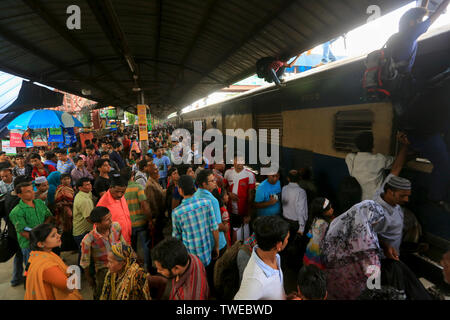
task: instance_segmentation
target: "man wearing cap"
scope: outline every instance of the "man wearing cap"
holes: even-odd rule
[[[40,176],[35,179],[35,183],[37,190],[35,193],[35,199],[39,199],[43,201],[47,204],[47,199],[49,187],[49,184],[45,176]]]
[[[402,235],[404,216],[401,206],[407,203],[411,194],[411,183],[409,180],[390,174],[386,179],[382,189],[382,193],[378,191],[374,200],[381,205],[386,212],[386,221],[387,219],[386,227],[383,231],[378,233],[379,238],[382,243],[389,245],[389,247],[384,251],[388,258],[398,260],[402,239]]]
[[[379,238],[382,245],[384,245],[387,258],[398,260],[402,238],[403,223],[404,219],[404,214],[401,206],[407,203],[411,194],[411,183],[409,180],[399,177],[401,171],[406,160],[408,148],[402,136],[398,138],[402,142],[402,146],[392,165],[391,171],[384,181],[381,187],[375,192],[374,200],[382,206],[386,213],[386,228],[378,232]]]

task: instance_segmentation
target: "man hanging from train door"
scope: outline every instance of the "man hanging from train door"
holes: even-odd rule
[[[423,34],[427,32],[429,28],[439,17],[443,13],[450,2],[450,0],[444,0],[441,4],[426,20],[422,21],[428,13],[426,8],[428,4],[428,0],[424,0],[421,7],[416,7],[409,10],[400,18],[399,25],[399,32],[391,36],[386,44],[386,54],[394,60],[398,75],[390,85],[391,98],[396,114],[401,115],[405,112],[414,94],[422,86],[423,80],[419,78],[419,84],[414,77],[412,71],[416,59],[417,47],[417,39]]]
[[[399,24],[399,32],[390,37],[386,45],[388,54],[393,58],[399,74],[391,91],[391,98],[398,124],[400,130],[406,133],[411,149],[432,162],[433,168],[430,179],[428,199],[450,212],[450,205],[446,199],[448,185],[450,181],[450,153],[443,138],[445,134],[449,135],[449,111],[446,107],[445,94],[446,78],[448,87],[448,70],[430,80],[423,79],[414,79],[412,72],[416,57],[418,37],[427,31],[432,23],[443,13],[450,2],[450,0],[443,0],[437,9],[426,20],[422,21],[427,12],[428,0],[424,0],[421,7],[409,9],[401,18]]]

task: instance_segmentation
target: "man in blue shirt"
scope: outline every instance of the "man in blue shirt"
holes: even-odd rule
[[[219,237],[218,226],[212,209],[209,201],[204,199],[200,199],[194,196],[195,187],[193,179],[190,176],[182,175],[179,180],[180,190],[180,194],[183,198],[182,203],[172,211],[172,237],[182,240],[186,247],[189,253],[196,255],[202,262],[207,268],[213,259],[217,259],[219,252]]]
[[[281,206],[280,202],[281,196],[281,187],[279,179],[280,178],[279,171],[268,175],[266,180],[263,181],[257,188],[255,197],[254,204],[257,209],[257,216],[266,216],[281,215]]]
[[[65,149],[58,149],[56,153],[58,158],[57,169],[61,174],[68,174],[70,175],[72,170],[76,168],[72,160],[68,158],[67,150]]]
[[[120,153],[123,148],[122,149],[122,144],[119,142],[114,142],[113,146],[114,150],[110,153],[110,160],[114,161],[118,165],[119,169],[121,169],[125,167],[125,163],[122,158],[120,154]]]
[[[167,156],[163,155],[164,150],[165,149],[160,146],[158,146],[156,154],[156,158],[154,158],[153,162],[157,167],[158,168],[160,177],[159,180],[160,185],[165,189],[167,188],[167,181],[168,169],[170,169],[171,165],[170,159]]]
[[[211,170],[207,169],[202,169],[199,173],[196,178],[196,183],[199,187],[197,191],[193,196],[199,199],[206,199],[210,201],[215,215],[215,218],[219,226],[219,248],[221,255],[225,251],[227,243],[224,233],[226,226],[222,222],[220,207],[218,201],[211,192],[215,189],[217,189],[217,186],[215,177]]]
[[[392,100],[394,108],[398,115],[402,115],[408,107],[409,103],[418,89],[414,79],[411,74],[415,61],[417,50],[417,39],[423,34],[427,32],[431,24],[435,22],[449,4],[450,0],[444,0],[432,15],[424,21],[422,21],[428,12],[426,8],[428,1],[425,1],[424,6],[410,9],[400,18],[399,25],[399,32],[390,37],[386,45],[388,56],[391,56],[396,64],[397,68],[400,73],[392,91]]]
[[[427,12],[428,1],[423,1],[423,7],[413,8],[407,11],[401,18],[399,24],[399,33],[392,35],[387,44],[388,51],[398,66],[400,74],[392,94],[392,103],[397,115],[398,126],[401,131],[405,132],[411,149],[418,153],[420,157],[426,158],[432,162],[433,170],[430,179],[428,198],[450,212],[450,204],[444,201],[447,190],[449,178],[450,156],[442,136],[443,131],[448,130],[448,118],[443,111],[434,112],[441,107],[445,97],[439,99],[437,95],[443,94],[429,89],[423,90],[427,79],[419,79],[418,84],[412,75],[417,49],[417,38],[428,30],[431,24],[435,22],[444,11],[450,2],[450,0],[444,0],[430,17],[424,21],[422,21]],[[438,119],[433,115],[439,114]],[[427,126],[433,129],[426,130]],[[430,87],[429,82],[426,87]]]

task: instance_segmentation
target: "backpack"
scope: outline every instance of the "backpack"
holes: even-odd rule
[[[388,53],[385,46],[381,49],[374,51],[367,55],[365,62],[366,69],[365,70],[362,81],[362,86],[368,99],[391,97],[391,90],[392,86],[389,84],[392,82],[399,76],[398,67],[392,57]]]
[[[0,263],[6,262],[13,257],[19,248],[18,242],[14,238],[10,237],[10,234],[9,229],[10,225],[11,224],[5,223],[3,227],[0,227]]]
[[[276,60],[276,58],[272,57],[263,57],[265,58],[260,58],[256,63],[256,73],[259,79],[260,78],[266,78],[268,75],[267,70],[270,63]]]

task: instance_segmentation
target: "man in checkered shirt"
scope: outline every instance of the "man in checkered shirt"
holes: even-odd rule
[[[193,197],[195,190],[193,178],[187,175],[182,175],[179,181],[179,192],[183,200],[179,206],[172,211],[172,225],[173,227],[172,236],[183,241],[189,253],[195,255],[201,260],[205,267],[209,265],[212,258],[217,258],[219,254],[219,235],[218,224],[216,220],[211,201],[206,199],[200,199]],[[211,234],[213,234],[214,242],[212,241]]]

